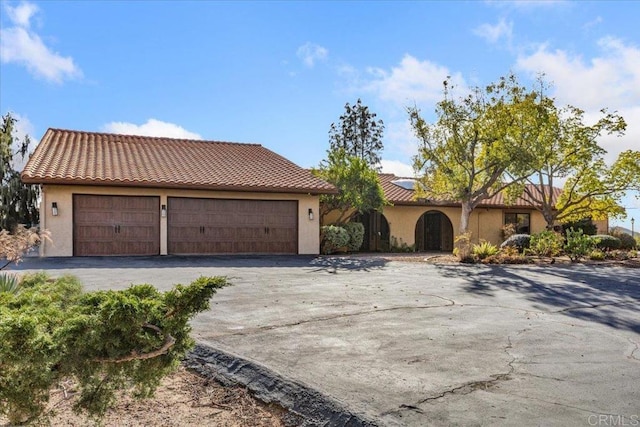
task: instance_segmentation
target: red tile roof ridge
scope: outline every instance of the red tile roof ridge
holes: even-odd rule
[[[62,128],[56,128],[50,127],[49,130],[56,132],[64,132],[76,134],[84,134],[110,137],[115,136],[120,136],[126,138],[137,138],[146,139],[175,141],[208,143],[225,144],[256,146],[263,146],[259,143],[245,142],[225,141],[205,139],[181,138],[174,137],[154,136],[138,134],[92,131],[77,130]]]

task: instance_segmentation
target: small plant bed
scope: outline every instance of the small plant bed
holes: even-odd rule
[[[468,238],[464,239],[458,238],[454,254],[461,263],[505,264],[536,264],[577,263],[617,265],[631,267],[640,267],[640,259],[635,248],[635,242],[625,242],[617,236],[601,235],[592,236],[584,234],[582,230],[568,229],[565,235],[551,231],[545,231],[530,236],[525,234],[513,235],[506,239],[499,247],[488,242],[471,243]]]

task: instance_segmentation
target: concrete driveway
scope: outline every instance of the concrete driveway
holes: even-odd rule
[[[198,316],[193,322],[195,338],[201,343],[234,354],[275,374],[316,390],[357,415],[355,424],[406,425],[543,425],[547,426],[640,425],[640,269],[584,266],[514,266],[432,265],[423,263],[389,262],[377,258],[277,257],[136,258],[28,259],[18,267],[20,271],[46,269],[53,275],[70,273],[79,276],[88,289],[119,288],[146,281],[166,290],[172,283],[187,283],[201,275],[227,275],[233,286],[221,290],[212,301],[211,310]]]

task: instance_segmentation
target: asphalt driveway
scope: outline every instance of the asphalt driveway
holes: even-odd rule
[[[432,265],[423,263],[389,262],[377,258],[276,257],[159,257],[151,258],[103,258],[27,259],[18,270],[49,270],[51,275],[76,274],[88,289],[123,288],[132,283],[151,283],[165,290],[175,283],[187,283],[201,275],[226,275],[233,286],[221,290],[212,301],[211,310],[198,316],[193,323],[197,341],[236,355],[321,392],[371,423],[385,425],[640,425],[640,269],[585,266],[514,266]]]

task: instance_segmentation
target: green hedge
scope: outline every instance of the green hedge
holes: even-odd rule
[[[619,238],[609,235],[594,235],[593,238],[598,249],[605,250],[619,249],[621,246],[621,241]]]
[[[349,234],[342,226],[329,225],[321,227],[321,234],[322,238],[321,243],[321,250],[323,254],[330,254],[335,252],[338,248],[346,246],[349,242]]]
[[[349,233],[348,251],[359,251],[362,246],[364,238],[365,230],[363,223],[353,222],[349,222],[342,227]]]

